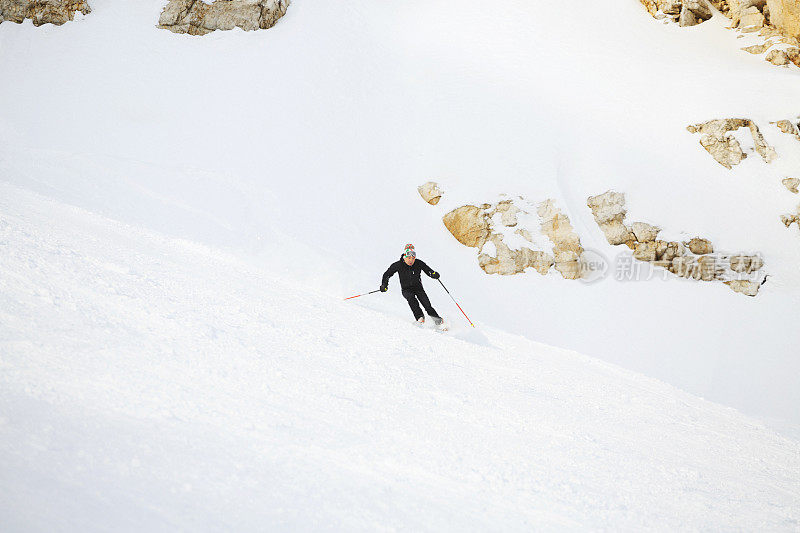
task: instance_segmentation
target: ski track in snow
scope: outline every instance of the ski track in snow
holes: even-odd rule
[[[800,443],[780,436],[734,410],[702,400],[660,382],[573,352],[549,347],[491,329],[484,331],[489,347],[419,329],[405,317],[378,312],[297,286],[210,247],[148,233],[0,182],[0,520],[4,530],[281,529],[521,530],[525,529],[796,530],[800,527]]]

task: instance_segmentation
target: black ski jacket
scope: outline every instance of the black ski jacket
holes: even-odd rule
[[[383,275],[382,280],[382,286],[388,286],[389,278],[396,273],[398,273],[402,290],[422,286],[421,282],[420,273],[423,272],[431,278],[434,271],[428,265],[418,258],[411,266],[407,265],[401,256],[400,260],[392,264]]]

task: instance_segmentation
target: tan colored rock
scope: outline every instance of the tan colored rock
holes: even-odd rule
[[[531,250],[525,247],[518,250],[512,250],[504,243],[501,235],[493,234],[488,242],[491,242],[495,249],[494,256],[483,253],[478,256],[479,266],[488,274],[512,275],[524,272],[526,268],[533,268],[542,275],[546,274],[554,262],[553,257],[544,252]]]
[[[776,66],[782,66],[790,64],[791,62],[788,56],[784,50],[772,50],[766,55],[765,60]]]
[[[791,214],[781,215],[781,220],[788,229],[793,223],[797,223],[799,230],[800,228],[800,206],[798,206],[798,214]]]
[[[561,274],[563,278],[573,280],[582,278],[582,267],[580,261],[580,254],[570,250],[566,250],[555,253],[555,269]]]
[[[750,130],[754,143],[756,152],[759,154],[766,163],[771,163],[778,156],[774,149],[766,141],[755,122],[749,120],[747,125]]]
[[[791,37],[800,38],[800,4],[795,0],[766,0],[766,4],[769,10],[770,23],[780,30],[784,34]]]
[[[418,191],[420,195],[425,201],[431,205],[437,205],[440,200],[443,193],[436,182],[429,181],[422,185],[418,187]]]
[[[752,297],[756,296],[760,287],[760,283],[755,282],[747,280],[732,280],[724,282],[724,283],[737,293],[741,293]]]
[[[684,244],[679,242],[668,242],[665,251],[661,259],[668,261],[672,261],[676,257],[682,256],[686,254],[686,249]]]
[[[541,220],[541,232],[550,239],[554,246],[554,253],[565,251],[571,251],[579,255],[583,252],[583,248],[581,244],[579,236],[575,232],[567,216],[561,213],[551,198],[539,204],[537,212]]]
[[[588,198],[587,205],[592,211],[595,220],[609,243],[613,245],[623,244],[627,241],[631,241],[633,237],[630,231],[623,222],[626,214],[625,205],[625,195],[611,190],[602,194]]]
[[[755,149],[767,163],[771,162],[777,155],[773,148],[767,143],[756,124],[748,119],[718,119],[698,124],[688,126],[687,130],[692,133],[701,133],[700,143],[712,156],[718,162],[729,169],[742,161],[746,156],[739,143],[730,133],[745,126],[750,130],[754,143]]]
[[[532,243],[533,243],[533,239],[532,235],[529,230],[528,230],[524,228],[519,228],[515,230],[515,233],[521,236],[528,241]]]
[[[783,185],[792,193],[798,194],[799,191],[798,186],[800,186],[800,178],[792,177],[787,177],[782,180]]]
[[[20,24],[26,19],[30,19],[35,26],[46,24],[60,25],[73,20],[75,13],[79,11],[84,15],[90,14],[91,9],[87,1],[83,0],[0,0],[0,23],[8,21]]]
[[[657,259],[657,244],[653,241],[646,242],[641,242],[636,245],[633,251],[633,257],[639,261],[652,262]]]
[[[508,227],[513,227],[518,224],[517,215],[520,211],[518,207],[514,205],[511,200],[506,200],[498,203],[493,214],[496,213],[500,213],[501,217],[501,225]]]
[[[749,53],[756,55],[762,54],[766,52],[770,48],[774,45],[774,41],[767,41],[761,44],[754,45],[742,48],[741,49]]]
[[[766,20],[762,12],[756,6],[750,6],[743,11],[740,18],[739,25],[740,30],[745,33],[756,32],[760,30],[764,27]]]
[[[798,124],[790,120],[780,120],[776,122],[771,122],[771,124],[775,124],[782,133],[793,135],[796,139],[800,140],[800,128],[798,128]]]
[[[740,254],[740,255],[729,257],[730,267],[733,272],[740,273],[746,273],[748,274],[760,270],[764,265],[763,260],[760,255],[748,255]]]
[[[579,236],[575,232],[567,216],[561,213],[552,198],[540,203],[537,209],[537,213],[541,220],[541,231],[552,241],[555,260],[555,267],[565,279],[577,279],[581,277],[580,255],[584,252]]]
[[[630,229],[637,241],[642,242],[655,241],[659,232],[661,231],[661,228],[642,222],[635,222],[631,224]]]
[[[676,256],[672,261],[669,267],[670,272],[680,277],[690,278],[696,265],[695,257],[691,256]]]
[[[271,28],[286,12],[291,0],[214,0],[210,5],[201,0],[170,0],[163,10],[159,18],[158,27],[178,33],[194,35],[205,35],[216,30],[231,30],[238,27],[246,31]]]
[[[708,240],[696,237],[685,243],[686,245],[693,254],[700,255],[713,253],[713,248],[712,244]]]
[[[743,255],[739,255],[730,257],[729,261],[731,270],[738,273],[742,273],[749,272],[751,268],[752,260],[752,256]]]
[[[697,266],[699,279],[705,281],[710,281],[721,278],[724,273],[724,268],[716,256],[711,255],[709,256],[702,256],[697,259]]]
[[[457,240],[466,246],[478,248],[481,248],[490,235],[490,227],[484,210],[476,206],[466,205],[455,209],[443,216],[443,221],[446,227]]]

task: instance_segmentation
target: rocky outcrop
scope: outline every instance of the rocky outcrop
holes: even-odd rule
[[[736,118],[729,119],[719,119],[688,126],[687,130],[691,133],[701,133],[700,143],[718,163],[729,169],[748,156],[743,152],[739,141],[730,133],[744,127],[749,128],[753,141],[755,150],[768,164],[777,157],[777,153],[765,140],[758,127],[752,120]]]
[[[670,19],[676,22],[681,26],[692,26],[705,21],[711,18],[712,12],[706,0],[640,0],[651,15],[659,19]]]
[[[445,226],[456,239],[462,244],[469,247],[481,248],[491,235],[489,220],[484,208],[471,205],[467,205],[455,209],[444,215],[443,220]]]
[[[797,186],[800,186],[800,178],[792,177],[787,177],[782,180],[783,185],[791,192],[797,195],[800,191]]]
[[[160,15],[158,27],[178,33],[184,33],[192,35],[204,35],[216,30],[231,30],[238,27],[246,31],[270,28],[285,14],[290,2],[289,0],[215,0],[210,5],[200,0],[170,0]]]
[[[765,60],[777,66],[781,66],[793,64],[800,66],[800,48],[788,48],[786,49],[782,49],[772,50],[766,55]]]
[[[587,204],[591,210],[598,225],[611,245],[625,245],[632,250],[633,259],[661,268],[679,277],[701,281],[723,281],[734,291],[753,296],[757,293],[761,283],[753,274],[760,273],[764,263],[758,255],[739,254],[734,256],[722,254],[715,254],[712,243],[706,239],[697,237],[685,242],[658,240],[658,234],[662,231],[659,227],[641,222],[633,222],[630,227],[625,224],[625,199],[623,194],[611,190],[602,194],[588,198]]]
[[[537,212],[541,220],[541,232],[548,237],[553,244],[555,267],[565,279],[578,279],[582,277],[582,270],[580,260],[584,250],[581,244],[579,236],[575,232],[567,216],[561,213],[551,198],[539,204]]]
[[[796,209],[796,213],[790,213],[783,215],[780,217],[783,224],[788,228],[792,225],[796,223],[800,230],[800,205],[798,205]]]
[[[418,187],[418,191],[420,195],[425,201],[431,205],[437,205],[440,200],[443,193],[436,182],[430,182],[430,181]]]
[[[800,65],[800,2],[795,0],[639,0],[654,18],[668,21],[672,20],[682,26],[692,26],[709,19],[713,15],[712,6],[731,20],[731,29],[737,29],[743,33],[757,33],[766,39],[778,38],[760,44],[749,46],[742,49],[753,54],[764,54],[771,48],[781,43],[793,48],[771,50],[764,59],[775,65]]]
[[[775,124],[782,133],[793,135],[796,139],[800,140],[800,123],[794,122],[790,120],[780,120],[775,122],[770,122],[770,124]]]
[[[607,191],[606,193],[589,198],[587,203],[592,212],[597,223],[604,234],[609,244],[616,245],[623,244],[634,239],[629,228],[626,227],[623,221],[626,215],[625,203],[625,199],[623,194],[612,191]]]
[[[768,13],[770,24],[779,30],[785,35],[796,38],[800,38],[800,4],[795,0],[766,0],[766,6]]]
[[[461,244],[478,249],[478,264],[487,274],[512,275],[522,273],[531,268],[544,276],[553,266],[566,279],[579,279],[583,278],[584,266],[581,261],[584,250],[567,216],[560,211],[553,200],[547,200],[535,205],[518,196],[518,200],[503,199],[493,204],[466,205],[453,209],[443,216],[444,225]],[[547,251],[534,249],[532,230],[547,236],[553,246],[552,254]],[[534,207],[539,218],[535,218],[531,211]],[[524,217],[525,223],[521,222],[520,217]]]
[[[36,27],[45,24],[61,25],[73,20],[76,12],[81,12],[84,16],[92,12],[89,4],[84,0],[0,0],[0,23],[8,21],[20,24],[26,19],[30,19]]]
[[[522,273],[529,267],[535,269],[538,273],[545,275],[554,263],[553,256],[543,251],[535,251],[523,246],[518,250],[512,250],[504,241],[502,235],[492,234],[489,241],[490,246],[484,246],[478,257],[479,266],[488,274],[512,275]]]

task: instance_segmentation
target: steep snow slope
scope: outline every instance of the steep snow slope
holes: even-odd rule
[[[309,290],[214,249],[130,227],[0,183],[0,521],[6,530],[295,529],[299,528],[376,529],[696,529],[795,530],[800,524],[800,443],[777,436],[758,422],[659,382],[576,353],[550,347],[487,328],[483,338],[456,331],[453,337],[415,328],[398,306],[375,310]],[[448,308],[440,294],[434,293],[434,304]]]
[[[589,353],[763,417],[800,422],[800,335],[791,323],[800,305],[800,247],[796,230],[785,230],[777,218],[798,203],[780,184],[780,178],[800,172],[800,153],[793,138],[779,133],[766,122],[798,115],[798,74],[737,51],[736,34],[723,30],[727,20],[718,18],[691,29],[658,25],[634,0],[606,4],[584,1],[557,6],[542,0],[513,0],[489,9],[484,1],[413,0],[404,2],[297,0],[277,26],[264,32],[218,32],[203,38],[180,37],[154,27],[163,0],[97,1],[92,14],[60,28],[4,25],[0,34],[0,179],[135,225],[213,245],[225,245],[250,261],[334,296],[376,287],[379,275],[406,242],[414,242],[424,258],[439,269],[476,320],[544,342]],[[614,188],[627,194],[631,219],[655,223],[676,236],[704,235],[724,251],[762,251],[771,280],[752,301],[718,286],[656,280],[623,284],[610,279],[592,286],[532,274],[512,279],[485,276],[477,267],[474,251],[459,246],[441,225],[441,212],[420,202],[414,187],[433,177],[445,185],[447,201],[492,201],[497,193],[522,194],[534,200],[554,197],[574,223],[585,245],[613,258],[618,251],[605,243],[584,203],[587,197]],[[688,124],[731,115],[756,119],[781,158],[770,166],[752,156],[731,172],[717,165],[684,128]]]

